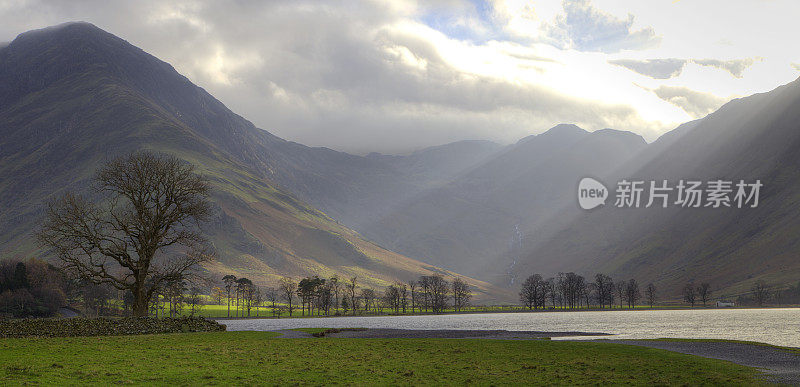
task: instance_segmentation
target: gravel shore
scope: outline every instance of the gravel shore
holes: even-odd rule
[[[493,339],[537,339],[555,337],[580,336],[603,336],[606,334],[598,333],[574,332],[550,332],[528,331],[486,330],[415,330],[393,329],[369,329],[361,331],[344,331],[327,335],[333,337],[372,338],[456,338],[465,339],[470,338]]]
[[[761,369],[765,374],[767,381],[776,383],[792,385],[800,385],[800,354],[772,346],[743,343],[712,341],[681,341],[629,340],[609,340],[607,342],[650,347],[709,358],[724,360],[742,365]]]
[[[356,338],[443,338],[466,339],[470,338],[491,339],[538,339],[555,337],[586,336],[605,336],[608,334],[600,333],[574,332],[551,332],[529,331],[483,330],[416,330],[394,329],[367,329],[363,330],[344,330],[334,333],[327,333],[325,337]],[[275,331],[282,334],[281,338],[292,338],[313,337],[309,334],[304,332],[289,330],[281,330]]]

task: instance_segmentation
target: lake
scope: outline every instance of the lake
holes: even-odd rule
[[[671,310],[601,311],[510,313],[499,313],[448,315],[341,317],[315,318],[220,320],[232,331],[244,330],[259,331],[314,327],[337,328],[354,327],[434,330],[439,329],[467,330],[472,329],[526,331],[596,332],[613,334],[612,338],[710,338],[754,341],[784,346],[800,347],[800,308],[784,308],[780,309],[715,309]]]

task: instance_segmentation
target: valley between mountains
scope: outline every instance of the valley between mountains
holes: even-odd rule
[[[577,272],[588,276],[600,271],[616,277],[656,283],[668,297],[674,297],[686,281],[713,282],[717,294],[738,294],[759,280],[782,285],[800,279],[800,215],[800,84],[796,81],[770,92],[734,100],[703,119],[686,123],[649,144],[637,134],[609,129],[590,132],[566,123],[508,145],[472,139],[423,149],[406,155],[355,155],[286,141],[254,126],[164,62],[121,39],[88,23],[70,23],[22,34],[0,50],[0,258],[46,256],[31,235],[42,219],[44,203],[67,189],[91,194],[87,186],[95,170],[106,160],[141,148],[172,154],[194,165],[213,185],[214,218],[203,227],[219,257],[205,268],[215,276],[232,273],[272,286],[281,276],[358,276],[365,285],[379,287],[433,273],[467,278],[482,302],[514,301],[520,279],[534,273]],[[577,181],[586,176],[597,177],[613,191],[613,184],[622,178],[661,179],[760,179],[764,185],[758,209],[620,209],[607,205],[591,212],[579,209],[576,197]]]

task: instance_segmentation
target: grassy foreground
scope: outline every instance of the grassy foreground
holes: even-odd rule
[[[606,343],[568,342],[541,340],[519,341],[441,339],[356,339],[334,338],[308,339],[282,339],[269,332],[220,332],[112,337],[0,339],[0,384],[87,384],[131,383],[144,384],[324,384],[335,383],[358,384],[559,384],[605,383],[622,384],[759,384],[756,370],[734,364],[655,349]]]

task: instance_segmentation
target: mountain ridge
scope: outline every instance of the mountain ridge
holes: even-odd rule
[[[800,173],[796,166],[799,161],[796,150],[800,145],[800,79],[768,92],[733,100],[703,119],[687,123],[654,142],[650,153],[638,156],[632,163],[616,173],[616,179],[656,181],[667,179],[674,185],[680,179],[748,181],[760,180],[763,184],[758,208],[736,209],[682,208],[621,209],[608,207],[575,215],[561,230],[540,241],[532,237],[520,271],[538,270],[552,272],[570,269],[587,273],[602,271],[617,275],[634,276],[643,281],[652,281],[664,289],[664,295],[678,297],[683,285],[688,281],[709,282],[718,293],[731,296],[746,293],[755,281],[762,280],[774,285],[793,283],[800,275],[796,252],[800,247],[791,236],[800,226],[797,220]]]
[[[282,182],[291,177],[292,166],[305,162],[301,157],[361,162],[362,158],[328,150],[311,148],[279,139],[228,110],[222,103],[178,73],[174,68],[121,39],[87,23],[73,23],[21,35],[0,52],[0,185],[0,256],[32,255],[41,252],[29,236],[42,214],[42,203],[66,189],[85,192],[93,171],[106,160],[141,148],[173,154],[195,165],[199,173],[210,179],[215,218],[204,228],[221,258],[206,268],[211,272],[247,276],[262,284],[274,284],[281,275],[359,276],[363,285],[379,287],[438,271],[454,278],[455,273],[383,249],[286,191]],[[505,298],[508,294],[483,282],[469,278],[481,299]],[[321,176],[314,184],[322,184],[331,177]],[[294,153],[301,153],[297,158],[282,157]]]

